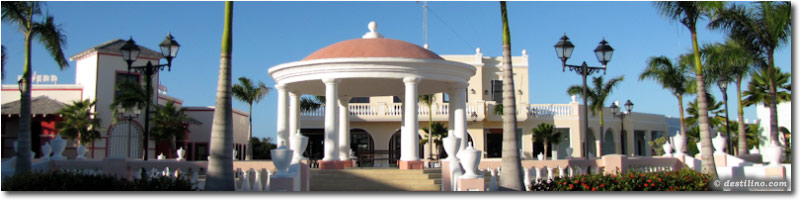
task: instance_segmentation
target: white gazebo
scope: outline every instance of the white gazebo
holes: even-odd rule
[[[348,103],[351,97],[382,96],[399,96],[403,103],[403,110],[401,136],[401,155],[398,165],[400,169],[422,169],[423,163],[418,156],[418,95],[445,92],[450,96],[449,120],[457,137],[466,138],[466,90],[469,78],[476,73],[476,68],[465,63],[446,61],[438,55],[422,47],[403,41],[383,38],[376,30],[377,26],[373,21],[368,24],[369,31],[359,39],[346,40],[320,49],[299,61],[281,64],[270,68],[267,73],[275,80],[278,93],[277,140],[278,144],[289,144],[290,134],[298,134],[299,124],[299,97],[303,94],[325,96],[324,141],[324,156],[318,167],[322,169],[341,169],[351,162],[349,154],[349,118]],[[462,139],[462,147],[466,146],[466,140]],[[295,147],[289,147],[296,151]]]

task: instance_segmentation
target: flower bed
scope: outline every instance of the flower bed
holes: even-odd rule
[[[630,172],[622,174],[608,175],[590,174],[571,177],[556,178],[552,180],[548,180],[532,181],[531,188],[532,191],[710,191],[710,187],[709,182],[713,179],[708,175],[699,173],[689,169],[678,170],[680,171],[658,172],[647,173],[635,172]]]

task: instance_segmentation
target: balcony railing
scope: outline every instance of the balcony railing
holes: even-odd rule
[[[532,116],[570,116],[571,114],[571,109],[570,105],[566,104],[531,104],[529,108],[529,114]]]
[[[385,116],[401,116],[403,113],[403,108],[401,103],[350,103],[348,106],[349,112],[351,116],[362,117],[368,118],[372,116],[378,117]],[[447,116],[449,111],[449,103],[435,103],[429,107],[421,103],[418,108],[418,116],[428,116],[430,112],[435,116]],[[468,116],[475,112],[479,115],[483,116],[482,114],[484,103],[468,103],[466,107],[466,112]],[[325,108],[324,104],[317,109],[301,112],[301,117],[324,117]]]

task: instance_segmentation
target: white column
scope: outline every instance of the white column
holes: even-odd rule
[[[454,99],[453,101],[454,92],[453,88],[448,88],[446,92],[449,98],[448,113],[448,134],[453,133],[455,125],[455,119],[454,121],[455,112]]]
[[[459,150],[463,150],[467,145],[468,141],[466,118],[466,91],[467,83],[458,83],[453,85],[453,94],[450,99],[451,106],[455,107],[453,112],[454,118],[454,133],[457,137],[461,138],[461,144]]]
[[[324,129],[325,133],[324,144],[324,154],[323,161],[339,161],[338,153],[339,155],[338,146],[338,108],[337,104],[338,96],[338,86],[339,80],[330,78],[321,79],[325,85],[326,91],[325,114]]]
[[[349,107],[348,109],[350,97],[343,97],[339,99],[339,115],[338,113],[339,119],[338,118],[339,126],[339,139],[338,137],[339,159],[342,160],[350,160],[349,154],[350,150],[350,132]]]
[[[277,141],[276,141],[278,145],[283,144],[288,147],[289,143],[289,109],[288,100],[289,102],[287,91],[285,85],[279,85],[281,84],[275,86],[278,91],[277,118]]]
[[[298,93],[294,92],[289,92],[290,105],[289,108],[289,135],[292,136],[295,134],[297,134],[299,129],[300,129],[299,122],[300,109],[299,100],[300,95]]]
[[[417,99],[418,97],[417,88],[420,78],[414,77],[403,78],[403,80],[405,87],[405,98],[404,102],[405,104],[404,128],[401,134],[401,156],[400,160],[407,161],[418,161],[418,147],[419,143],[418,138],[418,106]]]

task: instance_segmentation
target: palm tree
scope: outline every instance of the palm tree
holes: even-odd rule
[[[714,117],[709,117],[709,122],[710,127],[717,127],[723,124],[725,119],[724,117],[723,102],[717,102],[714,96],[710,94],[706,94],[708,98],[709,107],[707,108],[710,115],[714,115]],[[694,102],[689,102],[689,106],[686,108],[686,112],[690,115],[686,119],[686,123],[693,126],[698,125],[699,118],[697,98]]]
[[[135,107],[140,108],[147,104],[146,92],[144,88],[138,83],[134,81],[123,80],[116,84],[115,86],[116,91],[118,91],[112,103],[110,104],[109,109],[113,111],[113,123],[116,123],[121,113],[118,113],[122,110],[129,110]]]
[[[259,81],[258,86],[254,86],[251,80],[245,77],[239,77],[239,84],[234,85],[232,88],[233,97],[242,102],[248,103],[249,107],[249,119],[250,125],[249,127],[248,138],[252,138],[252,107],[253,103],[257,103],[261,101],[263,97],[267,95],[270,90],[264,83]],[[247,145],[246,150],[245,160],[251,160],[252,156],[252,143]]]
[[[225,1],[225,17],[221,46],[220,67],[216,99],[216,105],[213,119],[210,149],[210,159],[208,163],[208,168],[206,190],[213,191],[232,191],[235,189],[233,165],[233,130],[231,88],[231,74],[232,68],[231,64],[232,48],[232,26],[233,2]]]
[[[29,172],[31,167],[30,153],[31,145],[31,78],[32,74],[31,46],[34,39],[38,40],[44,46],[47,51],[54,59],[59,68],[62,70],[69,66],[67,61],[64,56],[62,48],[66,43],[66,37],[59,25],[55,24],[53,16],[46,14],[43,17],[40,7],[40,2],[31,1],[27,2],[19,1],[2,1],[2,18],[3,22],[17,25],[19,30],[23,33],[25,40],[25,54],[23,72],[21,81],[20,114],[18,133],[17,159],[15,169],[15,174],[21,174]]]
[[[71,140],[75,140],[78,145],[90,143],[100,137],[100,131],[99,131],[101,119],[96,117],[96,113],[92,112],[93,108],[96,104],[96,100],[94,101],[87,99],[80,101],[76,101],[57,112],[62,117],[63,121],[57,123],[56,128],[61,135]]]
[[[750,52],[759,58],[761,64],[766,70],[765,74],[772,75],[777,68],[774,63],[774,54],[775,50],[785,45],[791,33],[791,6],[789,2],[754,2],[754,8],[751,9],[742,5],[734,5],[727,9],[720,11],[717,17],[709,24],[712,29],[721,29],[727,31],[730,37],[739,41],[743,41],[743,46]],[[770,140],[774,144],[778,145],[778,129],[777,118],[778,86],[775,81],[779,77],[767,77],[767,82],[769,93],[770,128]]]
[[[169,141],[169,152],[174,152],[176,149],[176,141],[183,140],[186,133],[189,133],[189,124],[193,123],[188,116],[183,113],[184,109],[178,109],[173,100],[169,100],[164,106],[157,106],[153,112],[153,117],[150,119],[153,125],[150,129],[150,133],[154,140],[159,141]]]
[[[551,143],[557,147],[558,143],[560,143],[562,138],[561,132],[556,131],[552,124],[543,123],[534,128],[531,130],[534,143],[535,142],[542,142],[544,146],[545,158],[547,154],[553,150],[548,150],[549,144]]]
[[[714,11],[724,6],[724,2],[718,2],[706,1],[702,2],[688,1],[663,1],[654,3],[661,14],[671,19],[679,22],[690,30],[694,55],[695,73],[697,82],[704,83],[703,73],[703,69],[700,58],[696,27],[697,22],[700,18],[712,15]],[[701,157],[702,163],[702,168],[704,172],[709,174],[716,179],[717,175],[712,152],[712,148],[708,118],[706,96],[706,89],[704,84],[698,84],[696,93],[698,99],[701,146],[703,148]]]
[[[6,58],[5,47],[4,45],[0,45],[1,46],[2,58],[0,58],[1,65],[0,66],[0,78],[4,80],[4,74],[5,76],[4,70]]]
[[[748,52],[743,48],[740,42],[729,38],[724,44],[718,43],[704,47],[702,51],[706,58],[707,63],[709,63],[717,70],[712,70],[716,76],[728,76],[729,80],[734,80],[736,87],[738,111],[738,115],[737,120],[739,137],[745,137],[744,111],[744,107],[742,100],[742,90],[741,88],[743,80],[749,74],[756,59]],[[743,140],[738,142],[738,155],[748,154],[747,143]],[[727,95],[724,91],[722,95]],[[720,73],[727,73],[724,75]]]
[[[308,111],[313,111],[318,109],[324,105],[325,100],[325,96],[315,96],[311,97],[302,97],[300,100],[300,107],[301,111],[307,112]]]
[[[604,152],[601,151],[602,147],[603,140],[604,120],[603,110],[605,103],[607,97],[612,93],[614,88],[624,80],[624,76],[619,77],[611,79],[607,82],[603,82],[603,76],[593,77],[593,87],[588,90],[587,94],[589,101],[589,105],[593,115],[599,112],[599,122],[600,128],[599,135],[596,139],[599,143],[596,148],[598,156],[603,155]],[[568,95],[583,95],[583,85],[573,85],[568,88]]]
[[[769,97],[769,86],[768,82],[770,77],[774,77],[776,88],[778,88],[776,96],[777,96],[777,103],[787,102],[791,102],[791,89],[790,91],[791,83],[791,75],[788,73],[782,73],[779,68],[772,71],[772,75],[768,75],[768,70],[764,69],[752,74],[751,79],[748,85],[748,90],[744,92],[745,98],[742,103],[746,106],[751,106],[760,103],[767,107],[771,106],[772,103]]]
[[[432,94],[428,94],[426,95],[418,95],[418,101],[428,106],[429,120],[428,126],[428,130],[432,130],[433,129],[432,124],[432,116],[433,112],[432,108],[432,104],[435,99],[434,95]],[[429,143],[429,161],[432,160],[433,156],[433,143]],[[426,131],[428,134],[428,138],[432,138],[431,132],[427,131]]]
[[[522,170],[519,152],[519,146],[517,134],[516,101],[513,79],[513,72],[511,56],[511,40],[507,15],[506,2],[501,0],[500,5],[502,21],[503,63],[503,103],[504,109],[510,112],[504,112],[503,121],[503,132],[502,159],[500,177],[499,186],[501,190],[524,191],[524,186],[522,176]]]
[[[448,133],[448,129],[447,128],[443,123],[439,122],[434,122],[428,127],[423,127],[422,129],[426,134],[427,132],[427,136],[421,140],[420,141],[421,144],[425,144],[431,142],[429,141],[433,141],[431,143],[436,145],[436,149],[440,149],[437,147],[441,147],[442,143],[442,142],[441,138],[446,137],[447,137]],[[437,150],[437,158],[441,158],[440,154],[442,153]],[[432,155],[433,149],[432,147],[431,154],[431,158],[433,157]]]
[[[691,80],[686,75],[689,69],[689,65],[680,64],[680,62],[674,63],[664,56],[660,56],[658,57],[650,57],[647,62],[647,66],[644,71],[640,74],[639,79],[641,81],[647,79],[652,79],[658,82],[664,88],[670,91],[678,100],[680,117],[681,130],[681,134],[685,136],[686,134],[686,128],[683,99],[684,95],[692,94],[687,91]]]

